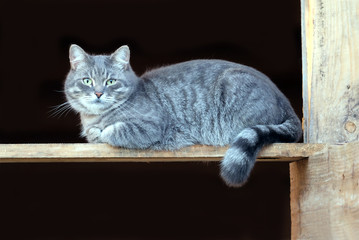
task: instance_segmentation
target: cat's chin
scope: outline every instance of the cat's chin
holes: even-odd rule
[[[88,109],[75,109],[76,111],[82,115],[91,116],[98,115],[96,116],[102,115],[105,111],[96,110],[90,109],[92,110]]]
[[[94,99],[96,100],[84,101],[79,100],[84,108],[81,112],[90,115],[100,115],[108,111],[110,107],[107,103],[98,99]]]
[[[84,113],[88,115],[100,115],[108,111],[109,109],[107,108],[102,105],[89,105],[91,106],[87,106],[87,108],[85,112]]]
[[[79,104],[73,103],[71,105],[75,111],[81,114],[90,115],[100,115],[108,111],[110,109],[102,104],[86,103]]]

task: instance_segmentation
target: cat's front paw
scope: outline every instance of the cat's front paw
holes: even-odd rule
[[[111,125],[107,127],[102,131],[101,136],[101,138],[100,136],[102,142],[107,143],[113,146],[119,146],[118,139],[118,137],[115,137],[119,134],[115,131],[117,130],[115,126],[116,125]]]
[[[121,133],[121,131],[124,125],[122,122],[119,122],[112,125],[110,125],[103,129],[102,133],[101,131],[101,136],[100,138],[101,142],[109,144],[116,147],[125,147],[127,146],[122,143],[124,142],[123,139],[124,139]]]
[[[101,129],[96,127],[93,127],[89,129],[88,128],[86,136],[88,141],[88,142],[93,143],[100,143],[101,141],[100,137],[101,137],[102,130]]]

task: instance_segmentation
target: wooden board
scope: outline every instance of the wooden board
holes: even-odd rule
[[[359,88],[359,0],[301,0],[302,8],[302,24],[303,86],[304,142],[313,143],[339,143],[359,141],[359,100],[358,96]]]
[[[328,150],[310,157],[308,161],[290,163],[291,189],[292,239],[359,239],[359,197],[358,193],[359,159],[359,143],[354,141],[359,141],[359,24],[359,0],[301,0],[302,12],[303,93],[304,129],[304,142],[309,143],[344,144],[345,145],[329,145]]]
[[[341,145],[334,145],[328,146],[328,151],[323,151],[314,155],[309,157],[309,160],[292,163],[290,164],[291,186],[291,206],[292,228],[292,239],[321,239],[325,240],[336,239],[359,239],[359,146],[358,142]]]
[[[187,147],[176,151],[133,150],[119,148],[115,148],[105,144],[0,144],[0,163],[33,162],[165,162],[206,161],[220,161],[223,157],[228,147],[198,146]],[[297,143],[295,144],[273,144],[264,148],[259,154],[258,161],[286,161],[288,162],[307,158],[316,152],[321,151],[327,146],[323,144],[303,144]]]

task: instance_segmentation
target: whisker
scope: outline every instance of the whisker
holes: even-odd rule
[[[52,109],[48,112],[50,113],[49,117],[57,117],[59,118],[65,115],[66,116],[72,109],[70,103],[66,102],[59,105],[52,107]]]
[[[65,93],[65,90],[53,90],[54,92],[59,93]]]

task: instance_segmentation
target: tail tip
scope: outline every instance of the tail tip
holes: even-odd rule
[[[232,155],[227,153],[224,159],[221,164],[220,176],[223,179],[227,186],[232,187],[242,187],[247,182],[254,164],[255,160],[254,160],[250,157],[238,158],[238,154],[237,156],[230,156]]]

